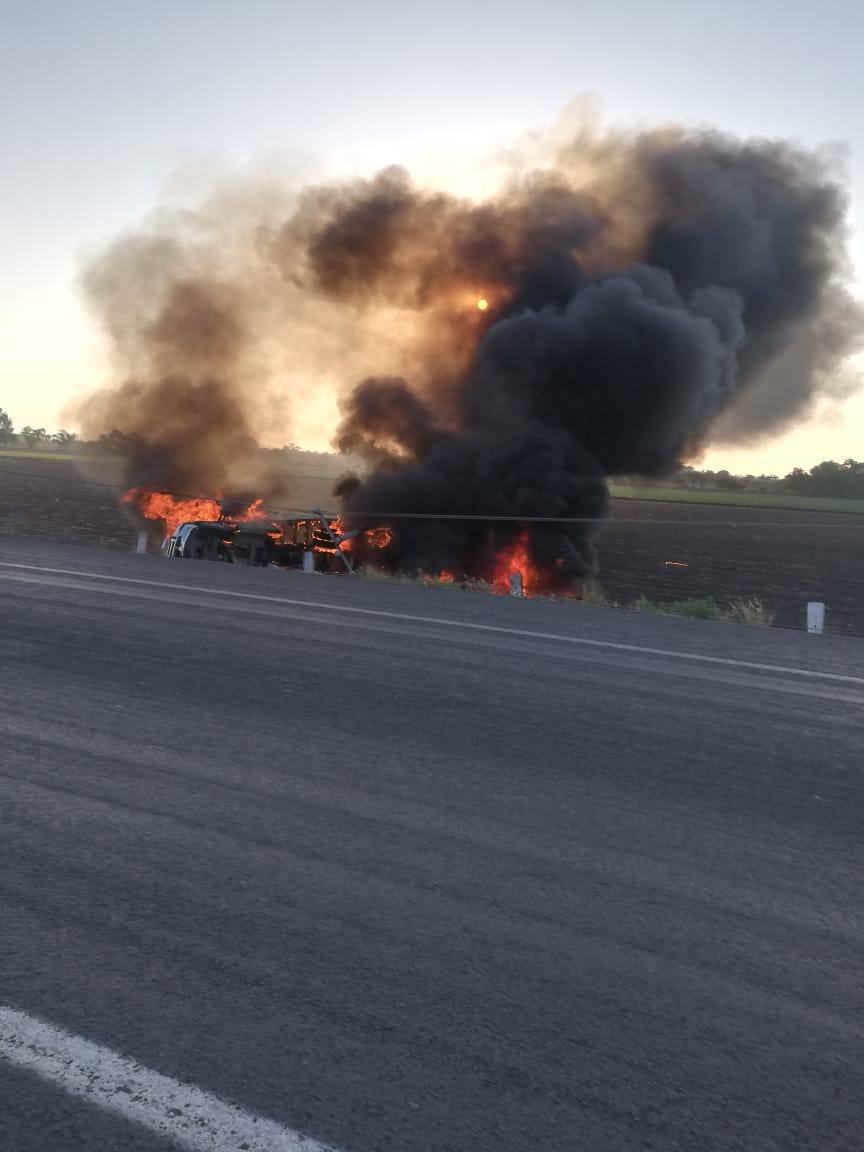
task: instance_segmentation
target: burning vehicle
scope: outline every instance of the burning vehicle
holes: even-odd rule
[[[226,517],[216,521],[195,521],[181,523],[163,542],[161,551],[167,558],[184,559],[199,559],[256,566],[302,567],[306,556],[311,556],[315,571],[352,570],[350,559],[341,560],[345,553],[340,547],[347,539],[343,536],[336,536],[324,519],[307,519],[295,518],[277,523],[252,521],[236,524]]]
[[[351,544],[357,532],[344,533],[339,519],[330,519],[318,511],[314,516],[294,517],[270,520],[262,515],[261,501],[232,516],[230,505],[221,504],[218,518],[174,521],[161,546],[162,555],[172,559],[197,559],[252,566],[306,567],[317,572],[352,571]]]
[[[744,140],[710,130],[674,127],[616,132],[583,125],[569,137],[553,135],[491,195],[479,201],[416,185],[404,168],[387,168],[370,178],[307,186],[277,203],[251,189],[157,218],[114,244],[88,268],[84,286],[111,342],[117,378],[83,402],[78,417],[85,435],[122,437],[128,501],[143,519],[165,523],[172,555],[292,559],[305,549],[302,522],[256,530],[264,503],[289,496],[292,482],[259,445],[326,398],[331,445],[360,464],[334,491],[349,543],[323,539],[311,549],[317,556],[441,579],[470,577],[496,586],[518,570],[529,592],[567,594],[595,576],[599,536],[608,511],[608,480],[617,476],[663,477],[711,443],[743,444],[777,432],[851,382],[848,358],[861,346],[862,312],[849,290],[845,193],[826,157],[787,140]],[[165,491],[257,497],[224,519],[216,500],[177,500]]]

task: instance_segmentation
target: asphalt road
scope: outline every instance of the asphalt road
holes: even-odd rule
[[[864,1129],[862,939],[864,644],[855,641],[475,595],[0,541],[0,1001],[347,1152],[560,1152],[861,1149]],[[0,1060],[0,1146],[19,1152],[170,1149],[174,1145]]]

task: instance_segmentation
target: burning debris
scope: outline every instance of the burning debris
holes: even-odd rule
[[[311,561],[310,570],[322,572],[344,570],[351,571],[352,566],[347,554],[352,537],[337,536],[335,521],[328,522],[323,516],[301,517],[271,521],[265,518],[245,519],[230,516],[223,506],[217,519],[178,522],[163,542],[162,551],[168,557],[182,559],[202,559],[255,566],[306,567],[306,557]]]
[[[353,553],[361,542],[367,554],[389,543],[390,535],[387,529],[371,529],[364,533],[346,529],[340,517],[328,518],[321,512],[305,516],[274,515],[259,499],[246,506],[233,501],[178,497],[145,489],[129,489],[122,498],[143,520],[161,523],[165,536],[161,550],[169,557],[203,559],[259,566],[300,567],[308,557],[314,571],[352,571]]]
[[[279,219],[270,203],[257,221],[253,203],[244,206],[245,239],[216,244],[229,226],[212,206],[162,234],[126,238],[91,269],[87,282],[113,340],[122,377],[118,385],[87,400],[80,416],[88,434],[117,430],[129,437],[128,480],[143,515],[142,488],[202,491],[236,498],[248,508],[286,490],[285,477],[260,473],[255,441],[279,409],[262,356],[278,346],[292,371],[318,379],[325,363],[342,406],[336,444],[366,459],[369,474],[338,487],[346,526],[359,531],[351,553],[393,569],[478,577],[500,587],[518,565],[527,592],[557,591],[577,585],[594,572],[596,532],[607,510],[608,475],[662,476],[714,435],[742,441],[779,429],[837,383],[844,359],[858,346],[861,316],[845,288],[844,197],[816,155],[783,142],[737,140],[716,132],[669,129],[628,134],[580,132],[539,168],[514,177],[491,199],[475,202],[415,187],[403,169],[388,169],[369,180],[304,189]]]

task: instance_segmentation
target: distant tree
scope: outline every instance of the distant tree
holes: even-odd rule
[[[128,457],[137,451],[141,450],[144,442],[136,433],[127,433],[114,429],[99,436],[96,442],[96,446],[99,451],[108,454],[123,457]]]
[[[8,414],[2,409],[0,409],[0,444],[5,444],[14,443],[16,439],[13,423]]]
[[[785,484],[789,491],[799,495],[808,494],[810,490],[811,479],[808,473],[802,467],[795,467],[785,478]]]
[[[845,478],[842,466],[836,462],[832,461],[824,461],[811,469],[810,474],[816,494],[830,496],[844,496]]]
[[[824,461],[816,465],[807,472],[800,468],[795,468],[785,478],[785,487],[794,494],[821,496],[857,498],[864,498],[864,463],[849,458],[841,464],[834,461]]]
[[[30,426],[25,426],[21,431],[21,437],[24,441],[28,449],[33,449],[49,439],[47,431],[44,427],[34,428]]]
[[[77,441],[78,437],[76,433],[61,429],[53,435],[52,440],[62,447],[69,447]]]
[[[729,491],[744,488],[744,482],[741,478],[731,474],[727,470],[723,469],[716,472],[715,481],[718,489]]]

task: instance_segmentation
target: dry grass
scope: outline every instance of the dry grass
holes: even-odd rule
[[[415,574],[386,570],[365,565],[355,570],[355,575],[368,581],[410,585],[421,585],[425,587],[455,589],[465,591],[491,591],[491,587],[481,580],[468,580],[456,581],[422,573]]]
[[[612,606],[607,598],[603,588],[597,581],[588,581],[583,585],[581,603],[588,606],[596,606],[601,607]]]
[[[750,599],[740,599],[732,602],[726,614],[727,619],[753,626],[762,627],[769,627],[773,624],[776,614],[773,610],[767,608],[759,599],[754,597]]]
[[[692,598],[675,601],[663,602],[655,602],[642,594],[633,602],[632,607],[637,611],[645,613],[682,616],[690,618],[715,620],[724,618],[724,614],[712,598]]]
[[[642,613],[677,616],[695,619],[728,621],[759,627],[769,627],[774,623],[775,613],[764,605],[758,598],[740,599],[731,602],[727,608],[720,607],[711,597],[684,599],[666,602],[653,601],[643,594],[631,603],[631,608]],[[356,570],[356,575],[368,581],[410,585],[494,594],[496,590],[485,581],[468,579],[457,581],[424,574],[409,574],[368,567]],[[593,580],[583,586],[582,597],[548,595],[530,597],[536,599],[567,601],[587,606],[621,607],[608,600],[601,585]]]
[[[731,602],[727,608],[723,608],[710,597],[689,599],[666,602],[656,602],[641,594],[631,605],[637,611],[655,614],[672,615],[700,619],[721,620],[761,627],[771,627],[775,618],[775,612],[764,605],[758,598],[740,599]]]
[[[400,584],[411,584],[419,582],[418,578],[404,573],[389,571],[367,565],[355,569],[353,575],[367,581]]]

